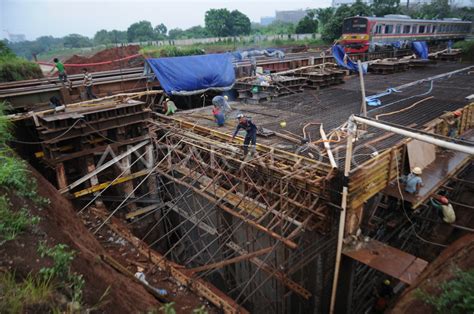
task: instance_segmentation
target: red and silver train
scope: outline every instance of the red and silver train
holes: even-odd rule
[[[471,32],[472,22],[455,19],[432,20],[412,19],[410,17],[402,15],[387,15],[384,17],[353,17],[345,19],[343,25],[342,36],[338,43],[345,47],[346,53],[351,53],[372,52],[382,48],[395,45],[401,48],[409,47],[411,41],[425,41],[429,43],[448,41],[462,40]]]

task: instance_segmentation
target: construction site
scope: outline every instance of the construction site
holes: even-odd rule
[[[105,306],[104,312],[139,312],[173,301],[177,313],[189,313],[200,304],[210,313],[373,313],[378,297],[377,287],[388,281],[393,292],[386,310],[397,314],[415,310],[428,313],[431,308],[416,297],[417,288],[435,292],[441,278],[453,277],[454,268],[471,269],[474,265],[474,95],[474,65],[462,61],[458,52],[431,53],[429,61],[410,57],[413,53],[402,49],[395,51],[354,54],[349,59],[368,64],[368,72],[364,74],[341,67],[330,53],[312,52],[289,53],[284,57],[263,56],[256,58],[257,75],[253,75],[250,60],[234,60],[230,64],[234,77],[230,90],[210,89],[190,94],[167,94],[159,72],[144,70],[143,65],[156,66],[148,59],[131,63],[125,68],[93,72],[95,99],[85,100],[82,74],[69,75],[71,88],[50,78],[0,84],[0,101],[6,102],[15,135],[9,145],[28,163],[40,189],[51,201],[44,218],[54,232],[61,232],[87,261],[78,268],[95,270],[86,277],[86,288],[95,281],[110,287],[114,301]],[[243,155],[245,130],[232,137],[242,114],[257,126],[256,144],[250,155]],[[212,112],[212,97],[226,94],[230,108],[223,126],[218,126]],[[438,195],[446,196],[455,211],[456,221],[447,224],[431,204]],[[421,169],[422,185],[416,194],[406,192],[403,180],[415,168]],[[162,105],[168,97],[177,104],[177,112],[165,116]],[[149,284],[133,281],[137,267],[143,269]],[[167,58],[199,64],[201,56]],[[48,102],[54,96],[61,100],[61,108],[50,109]],[[166,297],[157,296],[151,286],[167,289]],[[452,136],[452,114],[458,119],[456,135]],[[174,84],[191,80],[183,75]]]

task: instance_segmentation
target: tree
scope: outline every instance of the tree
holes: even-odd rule
[[[295,32],[298,34],[313,33],[317,32],[318,28],[318,20],[316,20],[314,11],[309,11],[305,17],[299,21],[296,27]]]
[[[400,5],[400,0],[373,0],[372,6],[373,14],[377,16],[383,16],[389,14],[398,14],[401,12]]]
[[[162,40],[162,39],[166,38],[167,31],[167,27],[162,23],[154,27],[155,36],[158,40]]]
[[[149,41],[154,39],[154,30],[151,23],[148,21],[139,21],[141,22],[132,23],[127,30],[127,37],[129,42]]]
[[[319,31],[322,33],[323,30],[325,25],[327,25],[329,21],[330,21],[334,14],[335,10],[333,7],[330,7],[326,8],[319,8],[315,10],[315,13],[317,18],[319,22]]]
[[[112,43],[127,43],[128,35],[127,31],[123,31],[115,30],[115,29],[109,32],[109,34],[110,38]]]
[[[88,37],[80,35],[81,34],[71,34],[64,37],[63,36],[64,43],[64,47],[71,48],[76,48],[89,47],[93,46],[91,41]]]
[[[205,12],[205,26],[208,31],[214,36],[221,37],[228,36],[230,32],[229,26],[229,22],[231,19],[231,13],[226,9],[211,9]]]
[[[246,35],[250,34],[251,24],[250,19],[244,14],[237,10],[235,10],[230,13],[230,18],[228,27],[230,31],[228,35],[235,36],[242,35]]]
[[[112,41],[110,33],[107,30],[103,29],[95,33],[93,40],[94,42],[94,43],[98,45],[102,44],[105,45],[110,44],[114,41]]]
[[[370,7],[363,3],[359,0],[351,6],[347,5],[341,5],[336,11],[330,20],[324,28],[322,35],[322,39],[326,41],[331,42],[339,38],[342,34],[342,27],[344,19],[350,17],[359,15],[360,16],[368,16],[372,15],[372,11]]]
[[[182,29],[178,28],[170,29],[168,35],[169,39],[177,39],[181,38],[182,35],[183,37],[184,31]]]

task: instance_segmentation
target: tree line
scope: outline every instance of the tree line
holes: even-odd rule
[[[330,42],[340,37],[342,29],[342,23],[345,18],[358,15],[363,16],[382,16],[388,14],[406,14],[413,18],[434,19],[449,17],[455,17],[467,20],[474,20],[474,8],[453,8],[449,6],[448,0],[434,0],[429,4],[414,6],[408,8],[400,6],[400,0],[373,0],[372,5],[367,5],[359,0],[351,5],[342,5],[336,9],[331,8],[308,9],[305,17],[296,24],[279,21],[275,21],[269,25],[263,26],[257,23],[252,23],[246,15],[237,10],[230,11],[226,9],[211,9],[205,12],[205,26],[194,26],[184,30],[179,28],[168,29],[163,23],[155,25],[148,21],[141,21],[131,24],[127,30],[100,30],[91,38],[78,34],[71,34],[61,38],[57,38],[50,36],[42,36],[33,41],[28,41],[17,43],[8,43],[9,47],[18,55],[30,59],[43,52],[65,48],[78,48],[134,42],[147,42],[159,40],[166,40],[253,35],[264,35],[302,33],[321,33],[322,39]]]

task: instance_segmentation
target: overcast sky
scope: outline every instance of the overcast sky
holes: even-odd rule
[[[223,0],[219,1],[211,0],[136,0],[100,0],[96,1],[88,0],[0,0],[0,10],[1,38],[7,38],[7,31],[13,34],[25,34],[29,41],[43,35],[50,35],[58,37],[73,33],[77,33],[91,37],[100,29],[113,30],[111,29],[126,30],[130,24],[142,20],[149,20],[154,26],[163,22],[169,29],[178,27],[183,29],[196,25],[204,25],[204,17],[205,11],[211,8],[226,8],[230,10],[236,9],[249,16],[251,21],[259,22],[261,16],[275,16],[275,11],[324,7],[330,6],[331,0]]]

